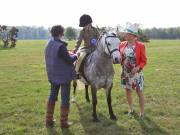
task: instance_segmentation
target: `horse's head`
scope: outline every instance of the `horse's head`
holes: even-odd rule
[[[100,39],[102,41],[100,41],[103,45],[103,49],[105,53],[113,58],[113,62],[116,63],[120,63],[120,56],[119,47],[120,41],[116,35],[117,34],[111,33],[104,33]]]

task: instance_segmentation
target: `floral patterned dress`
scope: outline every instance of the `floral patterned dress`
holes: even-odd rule
[[[132,71],[134,67],[135,69],[136,65],[135,45],[127,45],[124,50],[123,55],[124,57],[123,61],[121,77],[121,84],[123,88],[131,90],[138,90],[142,91],[143,90],[144,82],[144,76],[142,71],[139,72],[134,74],[133,75]]]

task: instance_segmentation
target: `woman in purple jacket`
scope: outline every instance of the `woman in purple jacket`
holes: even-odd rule
[[[54,114],[55,103],[57,99],[59,91],[60,86],[61,88],[61,108],[60,119],[61,127],[69,127],[72,123],[68,121],[69,106],[70,88],[70,82],[74,79],[75,75],[75,70],[73,64],[76,59],[77,59],[77,55],[73,55],[68,53],[68,51],[66,47],[67,45],[68,44],[61,40],[61,38],[64,34],[64,29],[61,25],[57,25],[52,27],[51,32],[52,37],[47,44],[45,50],[45,57],[46,67],[48,79],[50,83],[51,86],[49,98],[47,104],[46,123],[46,127],[50,127],[54,125],[53,112]]]

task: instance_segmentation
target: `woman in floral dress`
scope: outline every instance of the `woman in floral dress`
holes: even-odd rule
[[[144,80],[143,69],[146,63],[146,57],[145,48],[144,44],[138,41],[137,42],[138,34],[138,28],[135,26],[137,25],[132,25],[128,27],[127,26],[125,38],[127,40],[123,42],[121,42],[120,46],[121,62],[122,68],[121,79],[121,83],[122,87],[126,90],[126,94],[129,107],[128,117],[129,116],[131,116],[134,112],[132,99],[131,94],[132,90],[136,90],[136,92],[139,98],[140,110],[140,117],[144,118],[144,97],[143,90]]]

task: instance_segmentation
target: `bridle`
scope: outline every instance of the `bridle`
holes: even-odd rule
[[[105,39],[105,43],[110,56],[112,56],[112,53],[116,51],[118,51],[120,50],[116,48],[112,50],[111,51],[109,47],[111,44],[107,42],[107,38],[111,38],[109,37],[115,38],[119,38],[114,34],[114,32],[112,36],[106,36]]]

